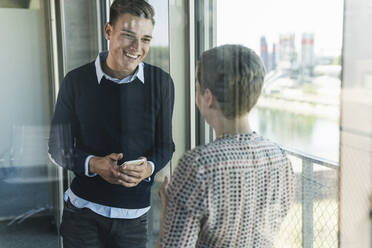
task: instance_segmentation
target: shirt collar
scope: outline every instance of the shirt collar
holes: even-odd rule
[[[113,78],[103,72],[102,68],[102,64],[106,59],[108,55],[108,51],[104,51],[104,52],[99,53],[95,61],[95,64],[97,79],[99,85],[103,77],[112,81],[119,84],[126,83],[130,83],[137,78],[143,83],[144,83],[144,63],[142,62],[138,65],[137,69],[133,74],[126,77],[122,79]]]

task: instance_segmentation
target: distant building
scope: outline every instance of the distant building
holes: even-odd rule
[[[278,61],[278,65],[282,68],[291,69],[295,69],[297,66],[297,54],[295,46],[295,35],[294,33],[291,33],[287,34],[281,34],[280,33],[279,38],[278,57],[279,55]]]
[[[265,66],[266,70],[269,71],[270,71],[269,62],[269,58],[267,42],[265,36],[262,36],[260,39],[260,54]]]
[[[301,51],[301,68],[304,74],[312,76],[313,74],[315,64],[314,45],[314,34],[312,33],[304,33],[302,34]]]
[[[276,58],[277,60],[276,49],[276,44],[274,43],[273,45],[271,57],[271,69],[274,70],[276,69],[277,65]]]

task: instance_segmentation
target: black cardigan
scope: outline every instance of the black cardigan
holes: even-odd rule
[[[94,62],[91,62],[68,73],[62,83],[59,92],[51,127],[49,143],[49,153],[54,161],[61,166],[74,172],[76,176],[71,185],[71,190],[78,196],[89,201],[107,206],[131,209],[145,208],[150,205],[151,186],[157,172],[164,167],[171,158],[175,148],[172,137],[172,116],[174,101],[174,86],[170,75],[157,67],[144,63],[144,84],[137,79],[129,84],[118,84],[104,78],[98,84]],[[155,169],[150,182],[143,181],[135,187],[131,188],[111,184],[102,179],[99,175],[92,177],[85,176],[85,161],[88,155],[104,156],[113,153],[123,153],[123,159],[117,164],[143,156],[155,163]]]

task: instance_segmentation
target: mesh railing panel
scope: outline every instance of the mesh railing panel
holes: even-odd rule
[[[274,248],[338,248],[338,189],[338,169],[329,168],[323,165],[312,164],[313,173],[309,179],[309,175],[304,176],[303,171],[303,165],[307,158],[302,156],[296,157],[290,156],[295,174],[295,200],[287,216],[284,220],[281,226],[280,231],[275,240]],[[303,212],[304,194],[307,194],[307,197],[311,196],[313,207],[311,233],[307,233],[303,234],[303,216],[310,213]],[[304,239],[312,237],[312,242],[306,243]],[[307,180],[307,184],[311,187],[303,187],[304,180]]]

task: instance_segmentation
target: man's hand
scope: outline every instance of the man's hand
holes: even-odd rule
[[[122,173],[121,174],[117,165],[117,161],[121,159],[124,156],[120,153],[121,154],[115,153],[110,154],[104,157],[92,157],[89,162],[89,172],[91,173],[95,173],[101,176],[103,179],[112,184],[120,184],[124,186],[123,182],[125,178],[123,174]]]
[[[143,163],[137,164],[130,164],[121,166],[119,170],[123,175],[123,181],[122,185],[126,187],[134,187],[138,185],[143,179],[150,177],[152,170],[152,166],[148,163],[146,158],[142,157],[138,158],[140,159],[144,159]]]

